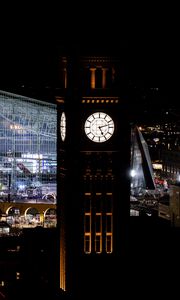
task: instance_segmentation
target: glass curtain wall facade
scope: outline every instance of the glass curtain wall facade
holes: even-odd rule
[[[30,98],[2,91],[0,91],[0,199],[6,201],[23,201],[23,199],[38,200],[43,202],[52,201],[56,204],[56,181],[57,159],[57,109],[56,104],[37,100]]]

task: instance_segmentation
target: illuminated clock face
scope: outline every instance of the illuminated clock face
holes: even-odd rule
[[[64,141],[66,136],[66,117],[64,112],[62,112],[60,122],[60,132],[62,141]]]
[[[112,118],[110,116],[103,112],[96,112],[92,114],[86,119],[84,127],[85,131],[85,132],[88,138],[94,142],[101,143],[106,141],[110,139],[114,132],[114,122]]]

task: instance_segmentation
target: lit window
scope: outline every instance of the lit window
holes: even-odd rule
[[[91,253],[91,237],[90,233],[85,233],[84,242],[84,252],[87,254]]]
[[[107,232],[106,237],[106,252],[108,253],[112,253],[112,234],[109,233],[109,235]]]
[[[106,252],[108,253],[112,253],[112,247],[113,249],[112,245],[113,229],[112,214],[113,213],[106,213]]]
[[[101,233],[96,233],[95,238],[95,252],[97,253],[101,253],[102,251],[102,237]]]

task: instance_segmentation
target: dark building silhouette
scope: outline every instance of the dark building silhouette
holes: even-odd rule
[[[61,84],[56,96],[58,107],[58,158],[59,162],[58,171],[58,192],[60,200],[58,204],[60,232],[60,288],[80,299],[92,298],[93,295],[111,295],[118,286],[114,275],[115,271],[119,273],[126,251],[127,244],[130,188],[130,148],[131,134],[127,103],[124,98],[123,82],[124,78],[121,73],[121,64],[119,58],[103,56],[86,56],[74,55],[59,58]]]

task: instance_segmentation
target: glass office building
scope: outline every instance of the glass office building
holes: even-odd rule
[[[0,91],[0,200],[22,201],[24,199],[34,199],[44,201],[52,201],[56,204],[56,181],[57,159],[57,108],[55,104],[34,99],[2,91]]]

